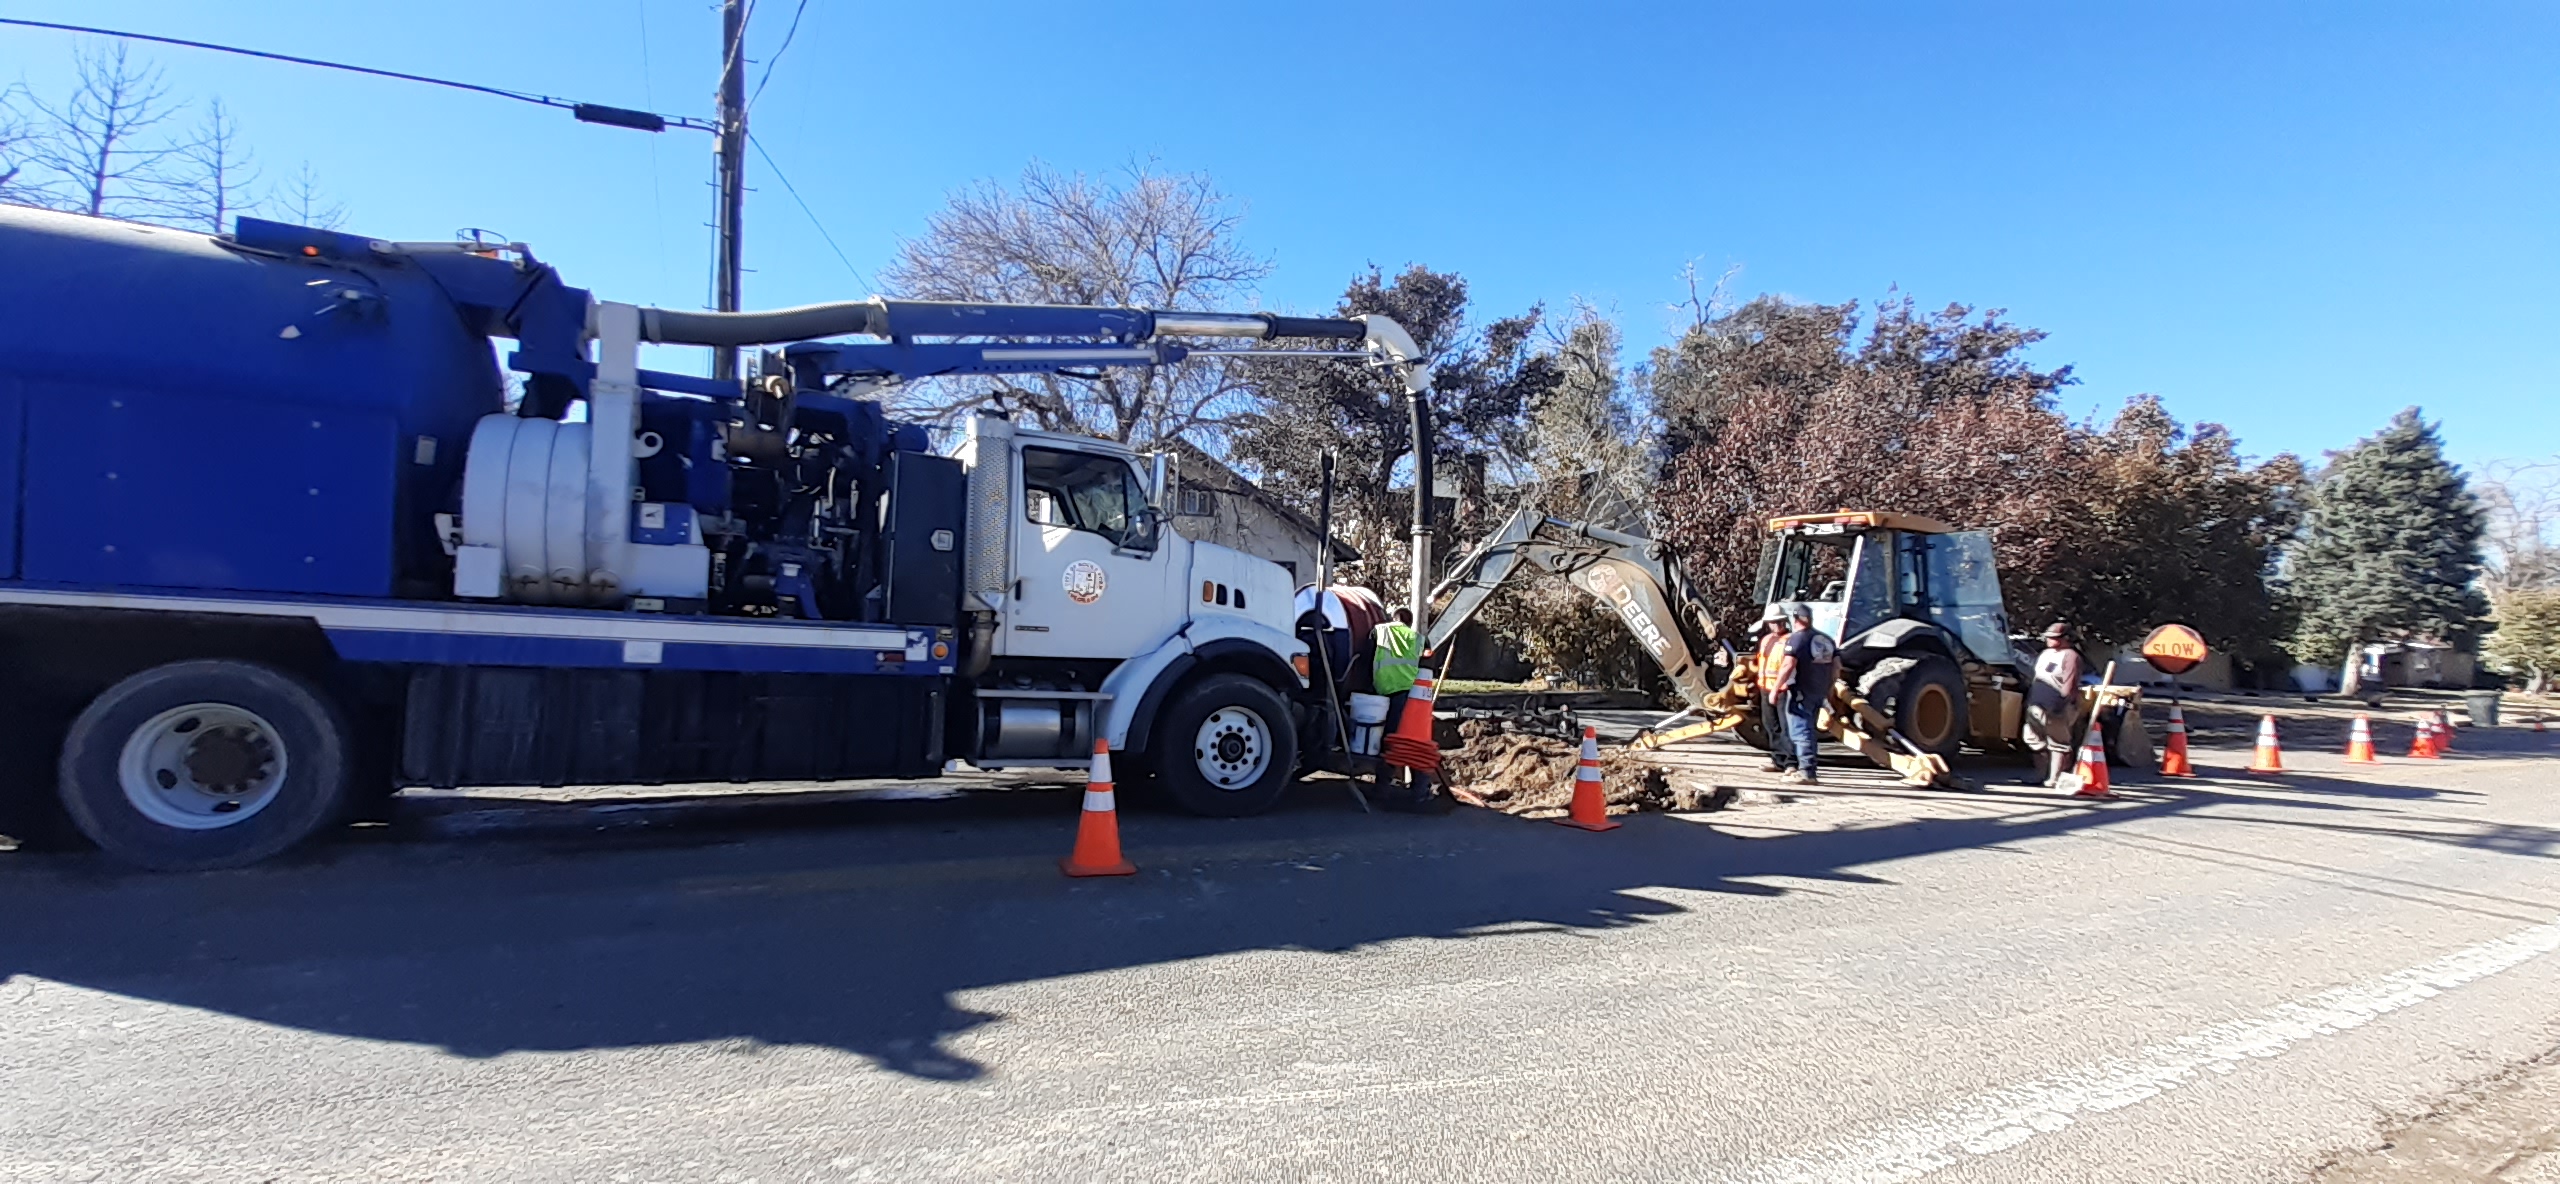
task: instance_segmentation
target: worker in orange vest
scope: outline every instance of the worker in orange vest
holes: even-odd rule
[[[1758,685],[1765,691],[1777,676],[1789,630],[1783,606],[1772,606],[1764,616],[1764,632],[1757,645],[1754,669]],[[1795,769],[1793,746],[1788,734],[1783,704],[1763,693],[1760,705],[1762,727],[1767,738],[1769,771],[1783,774]]]

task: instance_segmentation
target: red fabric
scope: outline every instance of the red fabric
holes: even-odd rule
[[[1426,772],[1438,771],[1441,762],[1430,719],[1433,703],[1430,699],[1408,698],[1403,705],[1396,730],[1385,738],[1381,753],[1389,763],[1404,768]],[[1420,733],[1419,737],[1404,736],[1405,725],[1412,720],[1416,711],[1423,712],[1419,727],[1412,729]]]
[[[1387,737],[1383,747],[1383,754],[1388,763],[1405,768],[1425,772],[1435,772],[1440,768],[1441,758],[1436,744],[1408,739],[1402,736],[1392,735]]]

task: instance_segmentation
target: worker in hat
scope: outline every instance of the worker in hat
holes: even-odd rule
[[[1769,697],[1783,705],[1788,733],[1794,748],[1794,767],[1786,773],[1786,781],[1799,784],[1814,784],[1818,781],[1819,713],[1829,698],[1837,670],[1837,642],[1814,626],[1811,606],[1800,601],[1789,606],[1788,615],[1791,628],[1782,647],[1777,676],[1769,682]]]
[[[2074,767],[2080,677],[2086,665],[2074,645],[2074,631],[2067,622],[2055,621],[2042,633],[2046,649],[2038,657],[2028,689],[2025,708],[2024,740],[2038,767],[2025,781],[2047,787],[2057,786],[2062,775]]]
[[[1757,685],[1765,691],[1772,686],[1783,660],[1783,649],[1789,634],[1790,625],[1783,605],[1772,605],[1763,616],[1764,631],[1756,647],[1754,669]],[[1769,758],[1769,771],[1783,774],[1795,769],[1795,755],[1783,705],[1774,697],[1763,693],[1759,707]]]

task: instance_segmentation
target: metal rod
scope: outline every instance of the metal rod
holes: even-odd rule
[[[1411,436],[1415,466],[1415,487],[1412,532],[1412,567],[1409,596],[1414,628],[1423,636],[1428,636],[1429,589],[1432,528],[1434,515],[1431,419],[1426,394],[1416,390],[1409,395]]]
[[[1319,537],[1319,553],[1317,561],[1316,584],[1321,604],[1321,596],[1327,593],[1333,584],[1333,555],[1330,531],[1335,475],[1335,453],[1326,449],[1320,456],[1320,481],[1318,515]]]
[[[1366,358],[1370,356],[1366,351],[1306,350],[1274,349],[1270,350],[1250,349],[1198,349],[1190,352],[1191,358]]]
[[[723,313],[740,309],[742,261],[741,225],[746,127],[744,37],[747,0],[723,0],[723,62],[718,99],[718,138],[716,147],[717,199],[716,220],[715,308]],[[712,353],[712,378],[724,381],[736,379],[738,354],[733,346],[715,346]]]
[[[1329,618],[1324,618],[1321,609],[1323,590],[1319,589],[1318,616],[1326,622],[1319,630],[1316,663],[1324,676],[1326,707],[1333,720],[1339,749],[1348,764],[1354,757],[1350,747],[1348,725],[1343,708],[1342,695],[1331,664],[1328,645],[1323,644],[1323,634],[1330,631]],[[1364,814],[1374,812],[1368,799],[1361,789],[1355,773],[1346,773],[1346,786]]]

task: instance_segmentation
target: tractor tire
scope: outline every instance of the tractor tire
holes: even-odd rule
[[[1859,682],[1860,694],[1893,721],[1896,731],[1921,749],[1952,760],[1969,735],[1969,704],[1962,672],[1953,661],[1933,653],[1888,657],[1869,669]]]
[[[1180,810],[1206,817],[1240,817],[1261,813],[1276,805],[1295,776],[1299,745],[1287,703],[1268,685],[1245,674],[1217,673],[1186,687],[1158,719],[1147,766],[1153,770],[1156,792]]]

